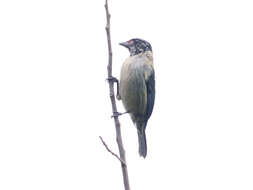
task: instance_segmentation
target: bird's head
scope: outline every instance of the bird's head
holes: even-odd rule
[[[129,50],[131,56],[132,56],[142,53],[146,51],[152,51],[152,47],[151,47],[150,43],[144,40],[136,38],[135,38],[133,39],[132,39],[128,41],[120,43],[119,44],[125,47]]]

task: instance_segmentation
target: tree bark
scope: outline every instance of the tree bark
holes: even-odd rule
[[[123,178],[125,190],[130,190],[129,182],[128,173],[125,155],[125,151],[123,145],[121,133],[121,128],[118,116],[114,116],[114,120],[116,132],[116,139],[118,146],[120,158],[121,162],[121,166],[122,170]],[[107,0],[105,0],[106,20],[107,21],[105,29],[106,29],[107,40],[108,48],[108,64],[107,68],[108,74],[108,78],[112,77],[112,49],[111,44],[110,25],[110,15],[108,7],[108,3]],[[116,101],[114,91],[114,87],[113,82],[112,80],[108,80],[109,84],[110,97],[112,108],[113,115],[115,114],[113,113],[117,113]]]

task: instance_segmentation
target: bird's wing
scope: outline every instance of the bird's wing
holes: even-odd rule
[[[149,75],[145,81],[146,82],[147,96],[147,100],[146,115],[145,113],[146,120],[148,120],[152,113],[155,99],[155,73],[153,67],[152,70]]]

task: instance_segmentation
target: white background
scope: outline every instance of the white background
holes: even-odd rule
[[[137,36],[150,42],[153,48],[156,73],[156,100],[154,110],[147,127],[148,156],[145,160],[139,157],[136,131],[128,115],[120,117],[127,159],[131,189],[210,190],[253,190],[253,23],[253,11],[252,1],[240,0],[216,0],[208,1],[192,0],[153,1],[141,0],[110,0],[109,4],[112,17],[113,70],[114,76],[119,77],[120,67],[129,52],[117,44]],[[101,135],[113,151],[117,152],[114,126],[111,117],[111,107],[109,99],[108,85],[105,81],[107,74],[107,46],[106,42],[104,1],[80,0],[66,1],[58,0],[29,1],[1,0],[0,5],[0,190],[52,190],[123,189],[121,169],[118,161],[105,150],[98,137]],[[120,101],[118,105],[120,111],[124,111]]]

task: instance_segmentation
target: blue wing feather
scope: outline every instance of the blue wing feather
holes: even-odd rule
[[[152,113],[155,99],[155,73],[153,69],[152,72],[147,81],[146,80],[147,96],[147,105],[146,112],[145,116],[147,122]]]

